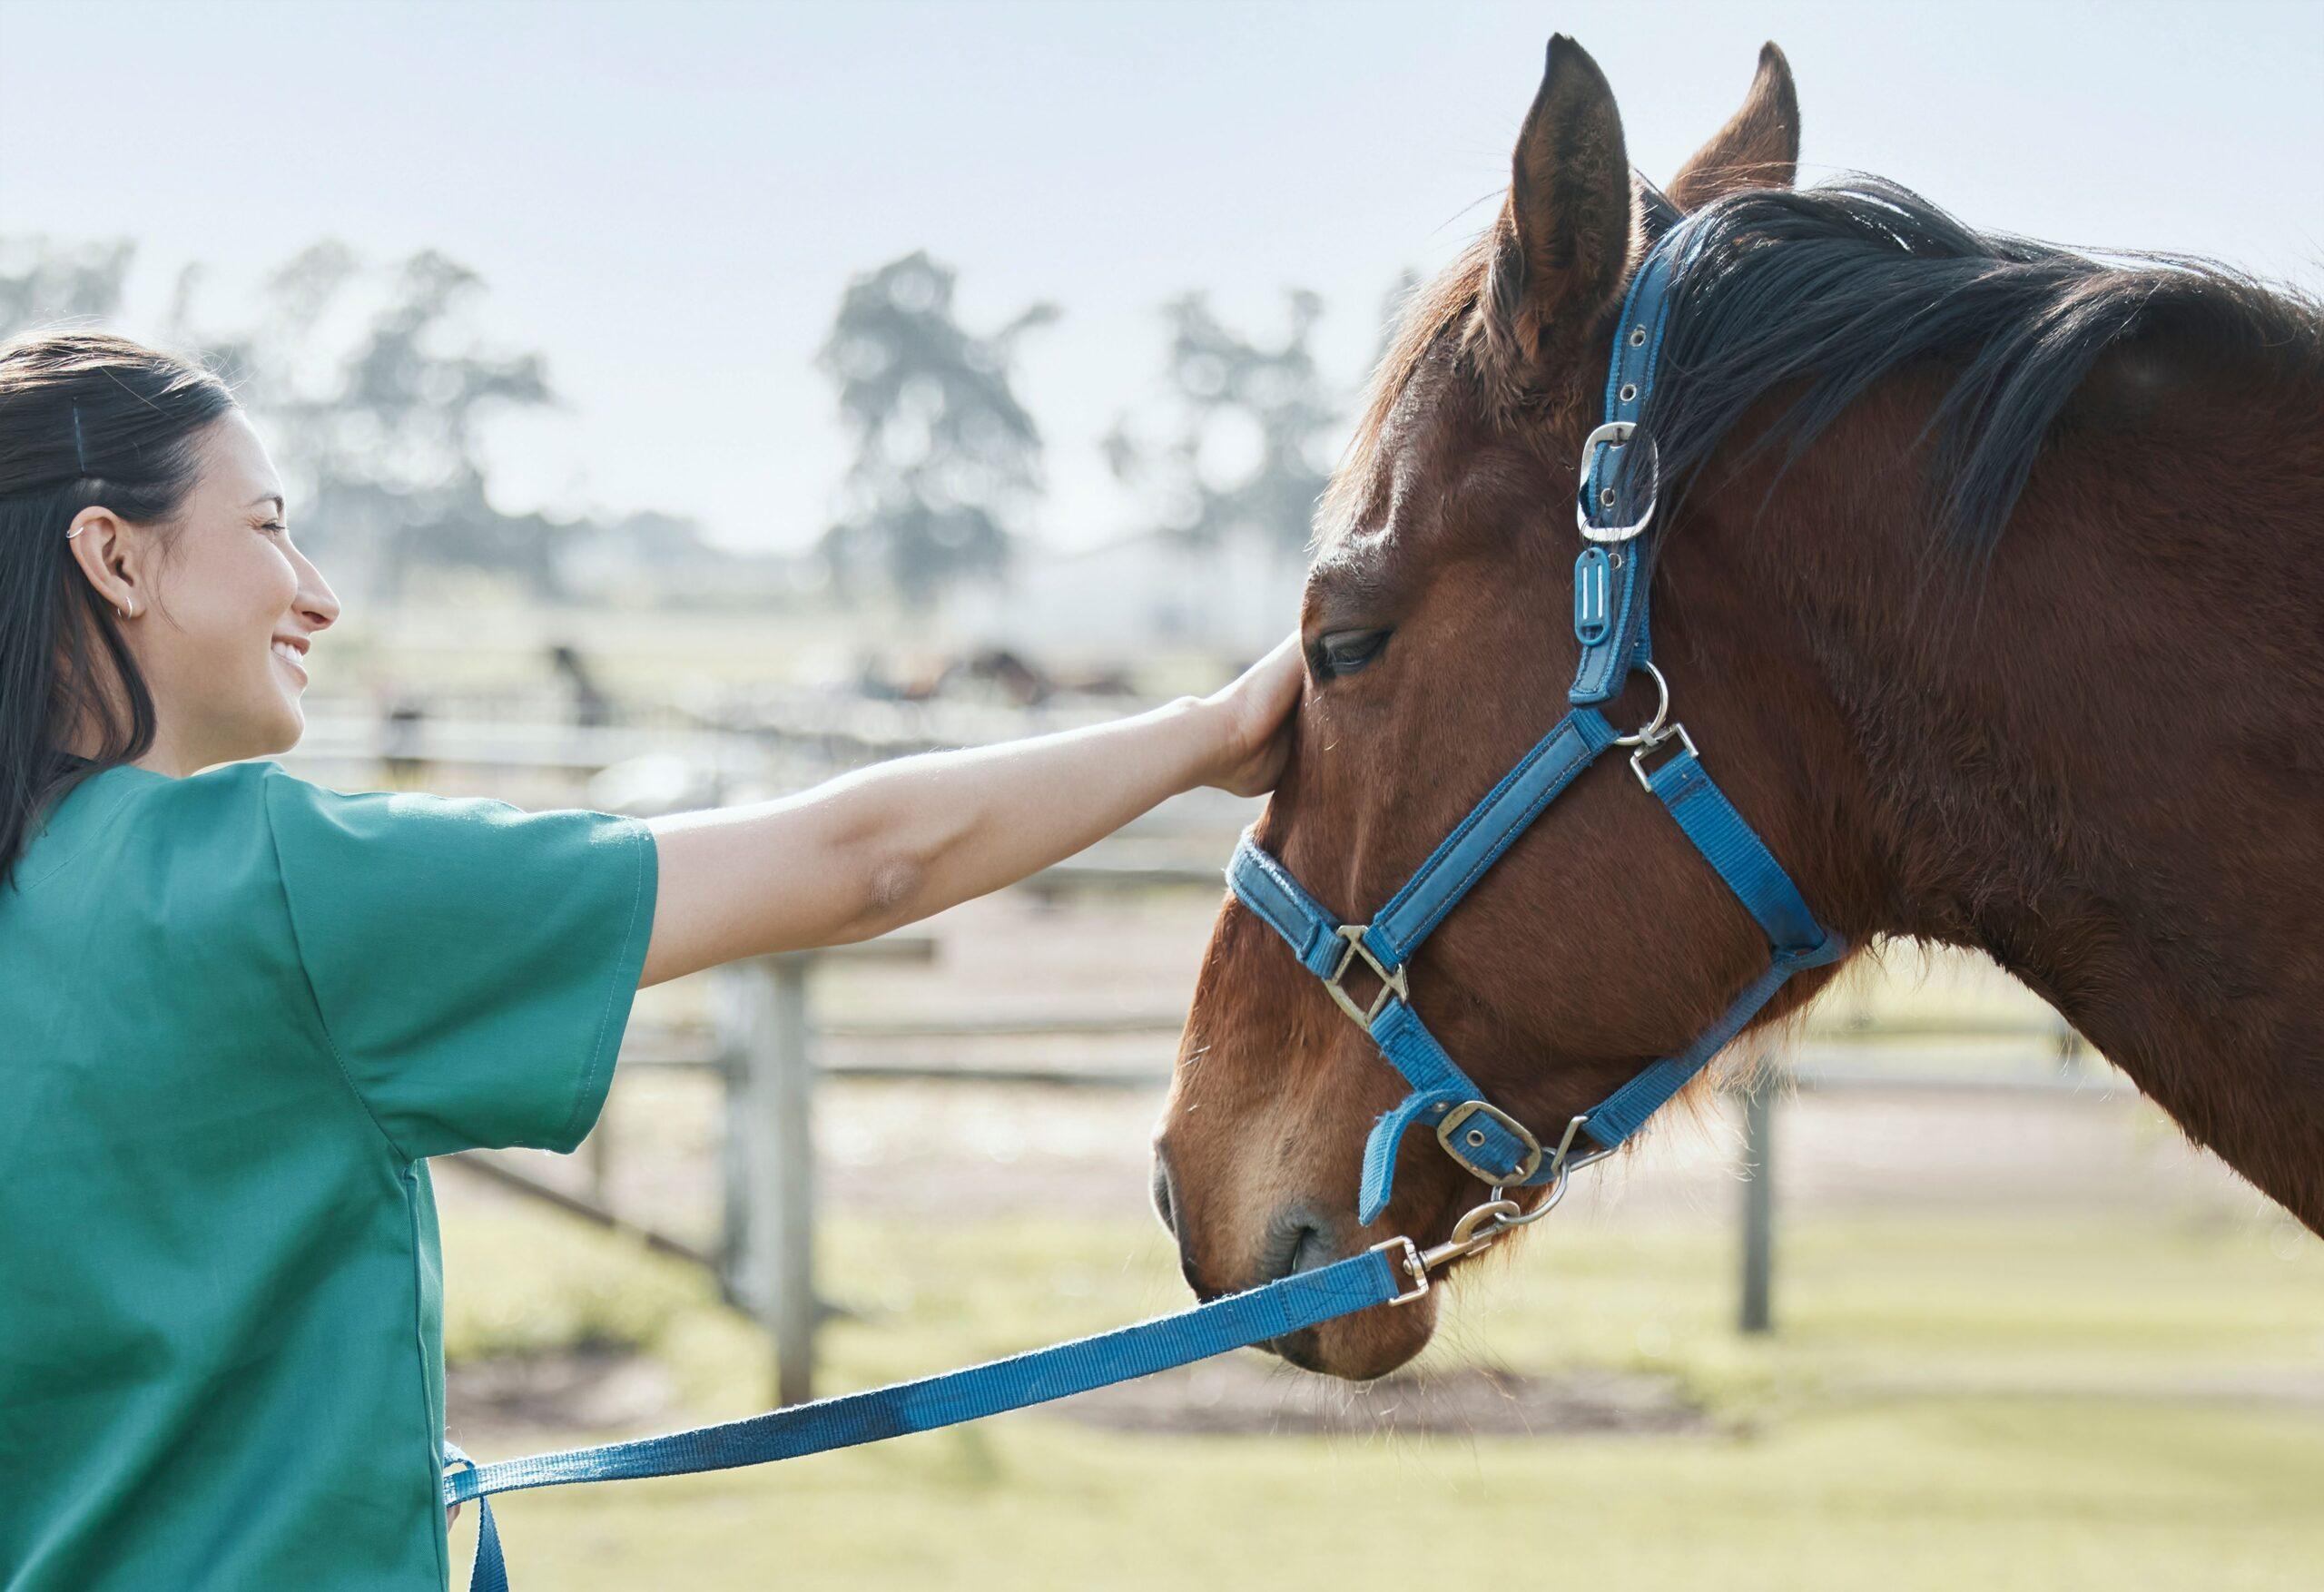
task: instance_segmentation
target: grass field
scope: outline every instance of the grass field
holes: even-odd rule
[[[1460,1289],[1425,1365],[1486,1363],[1545,1375],[1591,1366],[1672,1378],[1709,1419],[1690,1435],[1229,1437],[1110,1433],[1038,1411],[756,1471],[517,1496],[501,1507],[518,1584],[577,1589],[676,1586],[691,1588],[1400,1588],[1417,1578],[1613,1580],[1628,1588],[2290,1588],[2324,1586],[2324,1244],[2260,1209],[2163,1228],[2088,1217],[1818,1216],[1786,1226],[1777,1336],[1745,1341],[1730,1329],[1732,1241],[1700,1225],[1551,1226]],[[1179,1307],[1185,1298],[1158,1228],[1108,1222],[1015,1221],[949,1227],[832,1220],[822,1258],[828,1292],[858,1313],[826,1332],[823,1392],[923,1373]],[[681,1402],[661,1427],[749,1412],[766,1393],[765,1345],[690,1273],[528,1209],[447,1198],[448,1341],[455,1361],[590,1343],[634,1346],[665,1368]],[[454,1436],[487,1458],[608,1434],[501,1430],[461,1414],[455,1381]],[[455,1530],[462,1572],[473,1527]]]

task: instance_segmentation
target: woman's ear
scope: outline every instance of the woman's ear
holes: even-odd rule
[[[1550,40],[1543,78],[1521,132],[1512,160],[1512,185],[1497,226],[1480,313],[1482,349],[1497,389],[1521,390],[1563,363],[1562,358],[1590,329],[1625,281],[1637,237],[1636,208],[1620,122],[1610,88],[1595,62],[1571,39],[1560,34]]]
[[[126,617],[134,617],[147,607],[149,599],[143,595],[142,563],[146,555],[144,542],[108,509],[94,505],[77,513],[65,534],[68,551],[101,599]]]
[[[1753,188],[1789,188],[1796,181],[1799,142],[1799,114],[1793,78],[1786,58],[1774,42],[1763,45],[1757,72],[1740,110],[1677,172],[1666,192],[1683,212],[1693,211],[1729,192]]]

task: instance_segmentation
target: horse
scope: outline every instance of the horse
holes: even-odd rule
[[[1251,834],[1333,915],[1361,924],[1563,711],[1579,645],[1565,594],[1577,542],[1562,526],[1626,285],[1658,232],[1684,220],[1695,244],[1673,280],[1661,378],[1643,417],[1659,460],[1650,600],[1671,712],[1818,917],[1856,949],[1901,937],[1981,951],[2033,989],[2181,1125],[2313,1230],[2324,1230],[2324,563],[2309,559],[2324,520],[2324,311],[2315,300],[2189,257],[2087,255],[1970,228],[1908,190],[1866,176],[1797,187],[1799,108],[1788,64],[1769,43],[1741,107],[1660,192],[1630,171],[1613,91],[1589,54],[1560,34],[1515,143],[1510,187],[1491,227],[1409,302],[1317,513],[1300,619],[1308,672],[1284,776]],[[1409,988],[1354,988],[1353,1004],[1406,998],[1497,1106],[1545,1136],[1709,1026],[1768,959],[1767,937],[1617,762],[1585,772],[1482,876],[1408,966]],[[1245,903],[1230,895],[1215,922],[1155,1140],[1155,1203],[1203,1300],[1353,1255],[1387,1233],[1441,1242],[1484,1192],[1421,1133],[1403,1141],[1385,1211],[1357,1221],[1358,1159],[1369,1128],[1403,1091],[1374,1043]],[[1305,1370],[1366,1380],[1410,1360],[1434,1330],[1437,1293],[1290,1333],[1269,1347]],[[1756,1022],[1786,1023],[1847,962],[1793,977]],[[1662,721],[1643,674],[1606,712],[1616,724]]]

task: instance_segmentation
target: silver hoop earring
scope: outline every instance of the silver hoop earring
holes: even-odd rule
[[[74,528],[66,533],[64,539],[72,539],[75,537],[87,528],[85,525]]]
[[[123,620],[126,620],[133,616],[130,613],[117,606],[116,613]]]

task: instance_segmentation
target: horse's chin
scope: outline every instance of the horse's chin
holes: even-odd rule
[[[1369,1381],[1388,1374],[1413,1360],[1430,1341],[1436,1320],[1436,1297],[1432,1293],[1401,1306],[1384,1305],[1301,1330],[1267,1342],[1265,1347],[1298,1369],[1351,1381]]]

